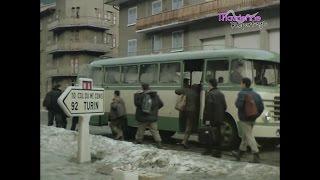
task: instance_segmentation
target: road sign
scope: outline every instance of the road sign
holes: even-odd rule
[[[92,87],[92,84],[88,83],[83,83],[87,85],[84,86],[89,89],[82,89],[82,87],[69,86],[62,94],[58,99],[58,103],[60,106],[68,116],[78,116],[86,114],[97,115],[102,115],[104,112],[104,105],[103,101],[104,97],[104,89],[102,88],[95,88],[91,89],[87,87]]]
[[[58,99],[58,103],[65,113],[69,116],[80,116],[79,121],[78,147],[77,159],[79,163],[90,162],[91,160],[90,148],[89,127],[89,123],[91,115],[104,115],[104,88],[93,88],[93,80],[88,78],[79,78],[79,86],[69,86],[61,95]]]

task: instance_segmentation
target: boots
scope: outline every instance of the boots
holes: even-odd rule
[[[222,156],[222,154],[220,150],[215,150],[214,152],[213,150],[212,156],[217,158],[221,158]]]
[[[156,142],[156,147],[160,149],[163,148],[162,143],[160,142]]]
[[[212,154],[212,150],[211,149],[207,149],[207,147],[205,151],[200,154],[204,155],[208,155]]]
[[[259,153],[253,153],[253,161],[252,159],[251,163],[260,163],[260,158]]]
[[[240,159],[245,153],[245,151],[244,151],[238,150],[240,151],[232,151],[232,155],[236,158],[237,161],[240,161]]]

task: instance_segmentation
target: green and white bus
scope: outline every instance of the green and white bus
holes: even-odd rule
[[[160,109],[159,114],[158,126],[162,137],[166,138],[173,135],[177,132],[184,132],[185,126],[185,122],[179,118],[179,112],[174,108],[178,96],[173,92],[177,89],[182,87],[184,77],[190,79],[190,85],[196,84],[203,88],[199,91],[198,116],[198,127],[203,125],[203,114],[205,95],[208,88],[208,83],[209,78],[217,78],[219,87],[225,95],[228,107],[225,118],[225,124],[222,129],[222,133],[224,136],[224,145],[229,147],[236,145],[239,141],[240,130],[238,128],[237,122],[239,121],[235,105],[235,101],[240,90],[240,79],[243,77],[248,77],[253,80],[252,87],[256,91],[262,96],[265,107],[263,114],[257,119],[256,124],[253,130],[255,137],[274,138],[280,138],[280,65],[279,55],[275,53],[267,51],[255,49],[222,49],[220,50],[207,50],[151,55],[131,56],[118,58],[98,59],[90,64],[90,76],[93,80],[95,86],[105,88],[105,109],[107,114],[110,108],[109,105],[113,97],[114,90],[120,90],[126,105],[128,116],[128,125],[132,136],[136,126],[135,113],[135,107],[133,101],[133,94],[141,88],[141,82],[149,83],[152,90],[156,90],[164,103],[164,107]],[[98,121],[106,122],[106,115],[91,119],[91,124],[97,124]]]

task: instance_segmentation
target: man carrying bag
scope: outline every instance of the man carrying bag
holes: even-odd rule
[[[221,126],[223,123],[224,118],[227,107],[224,94],[217,88],[217,83],[216,79],[210,79],[209,82],[209,90],[206,96],[205,103],[204,114],[203,118],[205,122],[206,126],[199,129],[199,141],[204,143],[206,147],[206,150],[201,154],[206,155],[207,155],[211,154],[212,156],[220,158],[222,156],[221,153],[221,146],[223,138],[221,134]],[[213,146],[216,146],[216,149],[213,153],[212,150]]]

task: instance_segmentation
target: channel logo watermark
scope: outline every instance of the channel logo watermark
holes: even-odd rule
[[[233,29],[241,29],[259,27],[257,28],[262,29],[266,26],[267,26],[267,22],[263,21],[261,17],[261,16],[258,15],[259,12],[257,12],[251,15],[249,14],[247,14],[243,16],[240,14],[237,16],[233,10],[228,10],[227,12],[223,13],[219,13],[218,16],[220,22],[230,22],[232,30]]]

